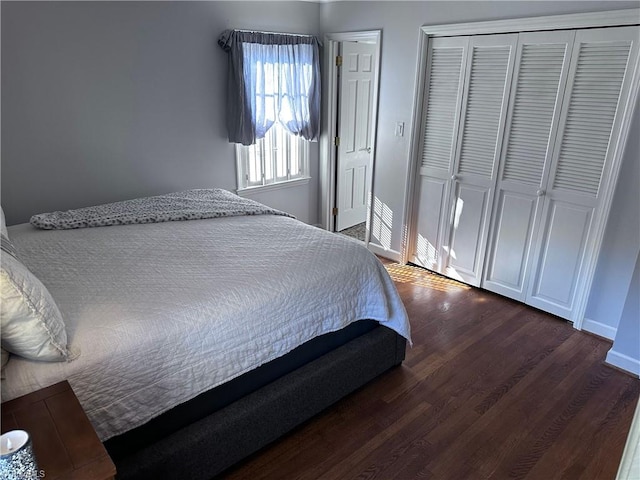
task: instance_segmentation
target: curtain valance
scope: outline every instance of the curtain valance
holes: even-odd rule
[[[320,68],[319,53],[320,43],[315,36],[233,30],[227,30],[220,35],[218,43],[229,55],[227,110],[227,125],[229,141],[246,145],[254,144],[257,139],[263,138],[276,121],[292,134],[300,136],[310,141],[316,141],[319,135],[320,121]]]

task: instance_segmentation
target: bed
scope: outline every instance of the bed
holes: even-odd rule
[[[272,441],[403,360],[410,333],[406,313],[391,279],[376,257],[356,241],[310,226],[265,207],[265,211],[216,215],[164,215],[152,211],[152,215],[124,223],[122,214],[111,224],[87,215],[99,228],[56,228],[43,230],[30,224],[11,226],[7,233],[20,261],[46,286],[63,317],[72,361],[39,361],[12,355],[3,371],[2,400],[7,400],[67,379],[117,466],[118,478],[210,478]],[[255,203],[223,191],[197,190],[197,197],[211,193],[254,208]]]

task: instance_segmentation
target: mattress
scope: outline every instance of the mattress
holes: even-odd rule
[[[358,242],[304,224],[291,218],[261,215],[151,224],[50,231],[40,231],[27,224],[9,227],[9,235],[24,262],[49,289],[64,316],[71,345],[81,349],[80,358],[68,363],[42,363],[13,356],[7,366],[2,384],[2,400],[7,400],[67,378],[102,441],[143,424],[167,410],[281,356],[314,337],[340,329],[359,319],[374,319],[410,339],[407,315],[391,279],[379,261]]]

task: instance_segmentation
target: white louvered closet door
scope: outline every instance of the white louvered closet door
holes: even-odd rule
[[[440,271],[442,254],[443,226],[447,221],[443,214],[449,194],[450,178],[452,174],[462,97],[466,55],[469,41],[469,37],[455,37],[451,38],[437,38],[430,42],[427,54],[427,66],[425,92],[423,102],[423,140],[420,165],[415,235],[413,239],[411,260],[415,263],[436,271]]]
[[[480,285],[493,198],[495,187],[518,35],[508,34],[471,37],[469,44],[461,116],[450,188],[450,196],[443,213],[448,222],[443,243],[443,274],[475,286]]]
[[[487,289],[521,301],[525,301],[529,266],[529,256],[533,242],[535,226],[539,221],[543,198],[541,194],[549,176],[552,154],[575,35],[575,31],[520,33],[509,110],[496,193],[486,266],[482,286]]]
[[[581,30],[576,33],[567,86],[552,158],[551,170],[543,196],[545,201],[532,258],[535,262],[528,289],[526,303],[570,320],[576,320],[577,294],[585,295],[583,268],[588,257],[597,255],[593,248],[594,223],[607,221],[601,207],[603,185],[608,185],[613,153],[617,145],[614,133],[619,131],[621,111],[628,99],[632,69],[637,62],[639,31],[638,27],[620,27],[604,29]]]

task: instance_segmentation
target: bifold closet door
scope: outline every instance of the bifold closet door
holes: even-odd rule
[[[426,267],[473,285],[479,285],[481,275],[504,122],[517,38],[516,34],[469,37],[438,38],[431,41],[428,54],[428,80],[425,97],[424,131],[416,234],[413,247],[413,261]]]
[[[554,144],[575,35],[573,31],[522,33],[519,37],[508,116],[497,187],[486,267],[482,287],[492,291],[522,301],[526,300],[528,274],[530,270],[530,255],[535,227],[540,220],[544,189],[549,175]]]
[[[542,195],[544,199],[542,212],[532,256],[533,268],[526,303],[570,320],[577,320],[576,306],[579,295],[586,297],[587,278],[584,273],[585,264],[596,260],[597,253],[593,247],[595,226],[604,226],[607,212],[602,210],[602,199],[605,193],[612,193],[616,178],[610,178],[614,151],[618,148],[617,137],[630,90],[632,73],[637,64],[640,28],[634,26],[577,31],[574,43],[566,91],[559,123],[558,134],[553,151],[550,175]]]

